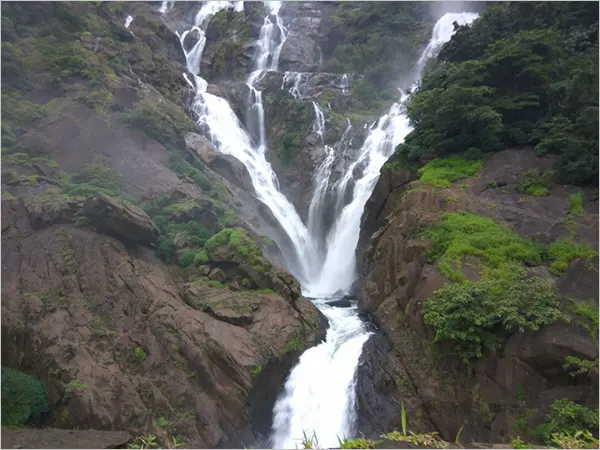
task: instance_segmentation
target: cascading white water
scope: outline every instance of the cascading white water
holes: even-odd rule
[[[345,94],[347,94],[349,85],[347,73],[342,76],[341,83],[342,93]]]
[[[133,20],[133,17],[130,15],[128,15],[126,19],[124,24],[125,28],[129,28],[130,25]]]
[[[185,81],[197,91],[192,108],[198,115],[198,123],[207,133],[219,152],[234,156],[247,168],[257,197],[269,208],[294,245],[295,255],[284,255],[288,268],[301,282],[304,295],[315,298],[314,303],[327,317],[330,325],[325,342],[304,352],[286,382],[284,391],[276,403],[274,413],[272,443],[275,448],[295,448],[305,431],[309,436],[315,431],[322,446],[330,447],[338,445],[338,438],[353,436],[355,417],[355,374],[362,347],[370,335],[359,318],[356,308],[335,308],[327,305],[325,300],[339,290],[347,292],[355,277],[355,251],[363,208],[377,181],[381,167],[410,130],[408,119],[399,102],[392,105],[389,112],[373,123],[355,161],[348,165],[335,186],[331,185],[332,168],[337,156],[334,149],[324,145],[325,123],[322,107],[313,102],[315,113],[314,132],[319,135],[324,146],[325,158],[314,174],[315,190],[309,209],[309,227],[305,225],[293,206],[278,189],[277,177],[265,157],[266,148],[264,112],[261,93],[254,87],[267,70],[277,70],[277,63],[287,32],[279,15],[280,2],[265,2],[269,11],[259,36],[255,66],[247,81],[252,93],[251,108],[259,104],[252,113],[263,116],[257,122],[261,132],[258,145],[254,145],[226,100],[208,93],[206,81],[200,77],[200,63],[205,41],[204,31],[211,17],[220,10],[233,8],[239,11],[243,6],[242,2],[205,2],[196,16],[195,25],[179,35],[192,80],[184,73]],[[431,41],[418,64],[419,73],[425,62],[441,44],[449,39],[453,31],[452,22],[469,23],[476,18],[477,14],[447,14],[436,24]],[[337,197],[340,209],[326,237],[324,250],[320,247],[323,231],[318,221],[328,193]],[[281,89],[294,82],[289,91],[294,98],[301,98],[302,74],[286,74]],[[186,37],[192,32],[198,33],[197,41],[189,51],[184,47]],[[163,2],[161,12],[169,11],[170,2]],[[342,142],[352,127],[349,121]],[[342,204],[349,193],[352,200],[347,204]]]
[[[354,310],[329,309],[320,304],[319,309],[329,318],[330,325],[325,342],[305,352],[287,380],[284,391],[275,405],[272,442],[274,448],[297,448],[304,433],[311,436],[314,432],[323,448],[338,446],[338,438],[350,437],[354,434],[355,412],[355,372],[362,348],[369,336]],[[326,256],[319,277],[302,286],[306,296],[325,297],[339,289],[347,291],[355,278],[355,250],[358,240],[362,211],[378,179],[381,168],[399,144],[411,130],[408,118],[401,105],[407,97],[403,94],[399,102],[393,104],[388,113],[371,126],[369,133],[360,150],[356,161],[350,164],[337,184],[338,199],[342,199],[351,178],[354,182],[352,200],[342,208],[327,236]],[[449,40],[453,33],[452,23],[467,24],[476,18],[477,14],[447,14],[436,23],[431,41],[418,63],[419,76],[424,64],[441,44]],[[322,190],[316,189],[315,193],[323,194]],[[329,179],[320,181],[325,184]]]
[[[294,99],[301,99],[304,97],[304,93],[302,91],[303,83],[305,84],[308,78],[309,73],[297,72],[292,72],[286,71],[284,75],[281,87],[282,90],[288,88],[288,92],[291,94]],[[291,84],[291,87],[287,87]]]

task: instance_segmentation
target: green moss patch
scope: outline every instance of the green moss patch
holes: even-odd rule
[[[483,165],[482,161],[467,159],[457,156],[446,158],[436,158],[428,163],[419,170],[420,182],[431,185],[435,187],[448,188],[452,182],[477,174],[481,169]]]

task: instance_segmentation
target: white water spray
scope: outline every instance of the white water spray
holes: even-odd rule
[[[349,85],[347,73],[342,76],[341,83],[342,93],[344,94],[348,94],[348,89]]]
[[[129,28],[130,25],[133,20],[133,17],[130,15],[128,15],[126,19],[124,24],[125,28]]]

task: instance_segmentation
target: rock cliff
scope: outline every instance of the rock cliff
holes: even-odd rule
[[[361,266],[361,276],[357,285],[361,306],[380,327],[380,334],[365,344],[358,377],[359,428],[367,433],[399,428],[401,399],[406,407],[410,430],[437,431],[445,439],[452,441],[460,434],[461,441],[499,442],[519,436],[531,438],[533,431],[546,420],[546,415],[555,400],[564,398],[597,409],[598,374],[572,376],[564,358],[572,357],[597,364],[598,348],[595,322],[580,312],[589,305],[598,312],[598,266],[596,257],[598,248],[598,191],[555,184],[548,196],[538,197],[519,193],[519,187],[533,172],[551,169],[554,161],[551,157],[538,158],[530,148],[501,151],[488,158],[478,174],[449,184],[447,188],[433,187],[420,180],[417,174],[392,162],[385,167],[363,215],[361,242],[357,253]],[[519,236],[544,245],[570,240],[585,245],[591,258],[567,257],[568,267],[557,271],[551,262],[525,261],[529,277],[537,277],[557,291],[564,317],[535,331],[511,332],[503,347],[465,365],[448,341],[435,341],[436,331],[424,318],[429,302],[440,301],[435,293],[456,279],[457,273],[444,267],[440,259],[431,259],[433,242],[425,233],[447,213],[464,211],[502,223]],[[485,252],[477,256],[464,249],[462,263],[455,266],[459,276],[474,282],[485,276]],[[572,203],[574,194],[583,196],[582,210],[574,214]],[[495,244],[481,243],[487,249]]]

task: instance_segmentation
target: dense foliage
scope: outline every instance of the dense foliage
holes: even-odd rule
[[[592,446],[562,447],[563,448],[597,448],[597,442],[589,432],[597,432],[599,425],[599,418],[598,409],[591,409],[564,398],[555,401],[550,407],[546,422],[533,431],[533,436],[536,441],[545,444],[552,444],[569,436],[574,436],[578,433],[588,432],[588,436],[586,440],[596,445]]]
[[[36,379],[30,375],[4,367],[1,367],[1,402],[2,406],[1,411],[1,420],[3,426],[14,426],[18,427],[22,426],[31,418],[37,417],[48,410],[48,402],[46,388]]]
[[[500,347],[512,333],[538,329],[541,325],[552,323],[562,316],[557,295],[545,280],[529,275],[524,266],[547,264],[553,274],[560,275],[565,271],[570,261],[576,258],[594,258],[598,253],[593,249],[566,239],[544,245],[521,237],[508,228],[499,225],[492,220],[467,212],[445,214],[422,234],[430,241],[428,253],[431,262],[436,262],[439,269],[452,283],[446,284],[433,295],[425,305],[425,322],[435,328],[436,340],[450,340],[465,361],[479,358]],[[597,322],[597,311],[578,301],[575,312],[592,323]],[[481,280],[468,281],[462,271],[462,264],[480,265]]]
[[[541,325],[552,323],[561,316],[558,297],[546,281],[536,277],[528,278],[526,271],[518,265],[513,265],[510,271],[506,271],[499,276],[474,282],[467,281],[448,284],[439,289],[426,305],[425,321],[436,329],[436,340],[451,340],[457,350],[466,361],[480,357],[499,348],[511,334],[528,330],[537,330]]]
[[[459,26],[454,36],[441,50],[437,60],[428,68],[419,87],[409,100],[407,108],[414,130],[397,149],[405,160],[416,160],[423,154],[431,152],[437,155],[460,153],[473,149],[489,152],[516,145],[534,145],[539,156],[553,152],[560,155],[557,167],[559,180],[576,184],[596,183],[598,173],[598,4],[589,2],[510,2],[491,7],[470,26]]]
[[[378,102],[397,99],[396,87],[399,80],[399,74],[415,63],[420,46],[426,43],[434,21],[430,13],[430,6],[425,2],[340,2],[333,21],[346,31],[338,37],[340,41],[331,56],[331,61],[325,71],[344,73],[361,73],[364,77],[352,87],[352,94],[367,107],[377,107]]]

